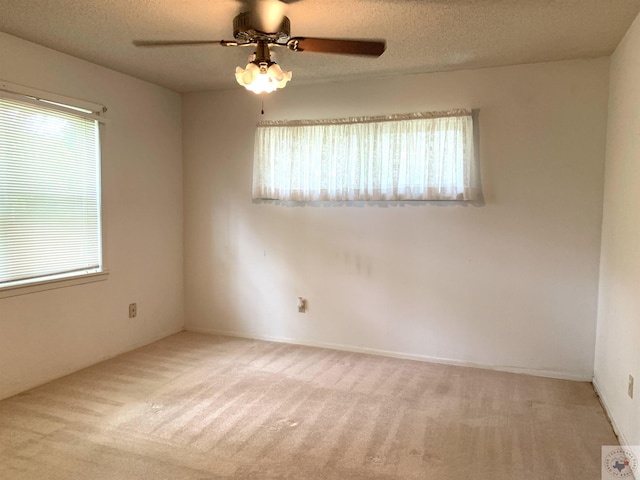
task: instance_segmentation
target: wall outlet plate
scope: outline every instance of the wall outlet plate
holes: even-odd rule
[[[133,304],[129,304],[129,318],[133,318],[137,316],[137,304],[135,303],[131,303]]]

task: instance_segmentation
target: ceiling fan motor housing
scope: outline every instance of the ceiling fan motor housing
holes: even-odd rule
[[[263,32],[257,29],[252,24],[252,17],[251,12],[243,12],[235,17],[233,23],[233,34],[235,39],[240,43],[255,43],[259,40],[267,41],[267,43],[286,43],[290,37],[290,20],[285,16],[277,32]]]

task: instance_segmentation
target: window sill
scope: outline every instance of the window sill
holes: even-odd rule
[[[49,280],[27,284],[0,288],[0,299],[8,297],[16,296],[34,293],[47,290],[62,288],[107,280],[109,274],[108,270],[96,273],[88,274],[74,277]]]

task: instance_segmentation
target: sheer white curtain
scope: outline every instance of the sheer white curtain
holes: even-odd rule
[[[262,122],[258,124],[255,139],[253,189],[253,198],[293,201],[442,200],[478,201],[482,198],[478,165],[474,147],[473,120],[470,112],[457,110],[450,112],[436,112],[401,115],[312,121]]]

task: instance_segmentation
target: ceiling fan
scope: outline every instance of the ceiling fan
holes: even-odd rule
[[[239,13],[233,20],[233,32],[234,40],[204,40],[164,41],[134,40],[133,45],[140,47],[188,46],[200,45],[243,46],[255,46],[255,50],[246,68],[236,67],[236,79],[240,85],[256,93],[267,93],[284,87],[291,78],[291,72],[284,72],[270,57],[270,47],[286,47],[293,52],[311,52],[379,57],[385,50],[386,44],[385,40],[344,39],[301,37],[290,37],[290,19],[284,15],[287,4],[285,0],[249,0],[249,10]],[[291,2],[298,0],[287,0]]]

